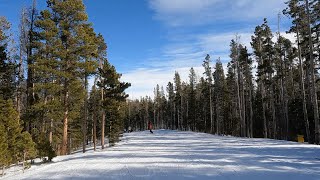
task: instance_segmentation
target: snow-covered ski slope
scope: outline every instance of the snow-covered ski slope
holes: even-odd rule
[[[1,179],[129,179],[175,179],[199,179],[222,180],[320,180],[320,146],[296,143],[292,142],[262,139],[257,139],[239,138],[223,136],[217,136],[201,133],[172,131],[166,130],[156,130],[152,135],[148,131],[125,134],[123,140],[116,146],[103,151],[99,150],[95,152],[89,150],[86,154],[78,153],[72,155],[55,158],[53,163],[34,166],[23,174],[21,172],[9,173]]]

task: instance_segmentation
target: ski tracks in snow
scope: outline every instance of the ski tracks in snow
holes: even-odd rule
[[[312,180],[320,180],[320,161],[316,159],[320,153],[320,146],[304,144],[266,139],[258,139],[240,138],[225,136],[217,136],[208,134],[191,132],[184,132],[165,130],[156,130],[152,135],[148,131],[136,132],[125,134],[121,141],[115,146],[94,152],[90,149],[86,154],[79,153],[54,158],[52,163],[35,166],[23,173],[10,173],[2,178],[7,179],[121,179],[125,180],[158,179],[173,179],[175,180],[184,179],[246,180],[267,180],[265,179],[280,180],[284,179],[297,180],[305,179]]]

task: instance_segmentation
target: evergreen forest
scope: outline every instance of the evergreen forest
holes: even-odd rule
[[[21,10],[18,33],[13,33],[10,23],[5,16],[0,16],[0,166],[4,169],[13,164],[22,163],[25,168],[29,167],[32,159],[41,158],[46,162],[57,156],[70,154],[79,149],[85,154],[88,145],[103,149],[117,144],[120,140],[123,133],[130,127],[134,131],[146,131],[149,120],[155,129],[166,129],[201,132],[224,136],[227,135],[251,138],[265,138],[296,141],[297,135],[302,135],[309,144],[320,144],[320,132],[318,96],[320,95],[319,69],[320,57],[320,0],[287,0],[285,9],[279,15],[288,17],[292,23],[287,32],[296,36],[294,41],[287,38],[280,31],[272,32],[267,19],[261,19],[261,24],[257,25],[251,37],[251,46],[247,47],[241,43],[241,36],[236,36],[230,40],[229,62],[225,63],[218,59],[212,59],[209,53],[201,59],[203,69],[202,74],[197,74],[194,68],[190,67],[189,80],[183,81],[178,71],[172,74],[173,79],[165,87],[158,85],[154,88],[154,95],[142,97],[138,99],[130,99],[126,91],[132,85],[121,80],[121,74],[108,60],[107,51],[108,47],[103,36],[94,29],[93,25],[89,20],[83,0],[47,0],[47,8],[38,10],[35,0],[33,4]]]

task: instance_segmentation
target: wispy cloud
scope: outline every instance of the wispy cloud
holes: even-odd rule
[[[267,17],[274,16],[285,7],[284,0],[234,0],[230,1],[222,0],[150,0],[149,3],[150,8],[154,10],[155,12],[154,18],[162,21],[166,24],[170,26],[182,26],[199,25],[211,23],[222,20],[229,19],[229,21],[246,21],[254,19]]]

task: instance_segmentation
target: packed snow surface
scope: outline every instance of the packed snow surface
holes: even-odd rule
[[[148,131],[140,132],[136,132],[125,134],[121,142],[114,147],[103,150],[98,149],[95,153],[91,149],[86,153],[76,153],[71,155],[58,157],[54,158],[52,163],[47,164],[35,165],[23,173],[21,171],[15,172],[8,170],[7,174],[1,179],[129,179],[203,179],[226,180],[294,180],[320,180],[320,146],[266,139],[260,139],[238,138],[226,136],[218,136],[201,133],[172,131],[168,130],[157,130],[152,135]]]

